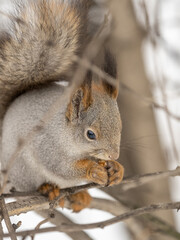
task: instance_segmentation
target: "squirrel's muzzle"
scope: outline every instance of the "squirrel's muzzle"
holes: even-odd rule
[[[109,154],[108,158],[110,158],[107,160],[117,160],[119,157],[119,152],[117,152]]]
[[[96,152],[91,154],[92,156],[98,158],[98,159],[109,160],[117,160],[119,157],[119,148],[115,150],[112,149],[108,150],[102,150],[96,151]]]

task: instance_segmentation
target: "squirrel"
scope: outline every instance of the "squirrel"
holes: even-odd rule
[[[18,146],[20,139],[24,139],[27,135],[39,122],[54,102],[65,93],[66,87],[55,82],[61,79],[69,79],[76,67],[72,59],[72,55],[81,55],[85,46],[90,38],[88,34],[88,18],[89,12],[93,5],[93,1],[77,0],[73,1],[41,0],[29,1],[20,4],[17,11],[11,15],[11,22],[9,31],[3,30],[0,34],[0,112],[2,120],[1,163],[3,171],[8,171],[9,181],[18,191],[32,191],[37,189],[43,194],[48,196],[51,201],[59,194],[60,189],[93,182],[105,186],[109,186],[120,183],[123,177],[124,170],[121,164],[116,161],[119,157],[119,153],[122,125],[117,102],[118,89],[89,72],[81,85],[74,90],[70,100],[64,102],[58,110],[52,117],[51,121],[44,126],[31,142],[26,145],[16,159],[13,165],[7,170],[8,162]],[[89,205],[92,197],[85,191],[71,195],[72,209],[77,212]],[[103,71],[116,78],[116,63],[110,52],[106,50],[104,56]],[[60,206],[63,206],[64,202],[60,200]]]

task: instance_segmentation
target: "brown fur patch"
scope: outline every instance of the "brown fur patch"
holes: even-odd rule
[[[30,2],[29,4],[30,6],[23,11],[22,12],[21,16],[23,20],[28,21],[28,14],[29,8],[37,14],[38,12],[38,22],[35,23],[41,26],[41,27],[45,27],[46,30],[48,30],[48,27],[52,27],[52,22],[56,23],[54,19],[53,21],[53,17],[55,19],[58,17],[60,19],[59,15],[60,16],[62,16],[65,20],[65,22],[69,24],[71,28],[72,31],[77,31],[80,21],[79,17],[75,8],[74,9],[71,5],[64,2],[58,2],[55,0],[48,1],[44,0],[38,0],[35,2]]]
[[[82,191],[77,193],[76,193],[69,196],[69,199],[71,203],[71,206],[70,206],[73,211],[74,212],[78,212],[87,207],[88,207],[92,199],[88,192],[86,191]]]
[[[103,94],[105,94],[106,93],[102,83],[102,81],[97,81],[99,82],[93,82],[92,85],[92,90],[93,92],[97,92]]]
[[[111,85],[106,82],[104,81],[106,80],[99,80],[99,82],[93,82],[92,87],[92,91],[99,92],[97,93],[104,94],[108,94],[111,98],[116,99],[118,95],[118,87],[119,86],[115,87]]]
[[[57,186],[52,184],[46,183],[44,184],[42,184],[38,189],[39,192],[43,195],[47,196],[50,201],[54,200],[54,199],[60,195],[60,188]],[[62,198],[61,200],[60,198],[59,205],[60,207],[64,207],[64,198]]]
[[[78,160],[74,165],[74,167],[78,169],[79,172],[79,170],[82,171],[86,171],[89,166],[95,163],[94,161],[87,159],[81,159],[83,160]]]
[[[74,166],[77,169],[75,170],[80,172],[82,176],[81,177],[86,179],[87,180],[103,185],[109,186],[118,184],[122,181],[124,174],[124,169],[122,165],[118,162],[113,160],[104,161],[106,160],[100,160],[97,162],[96,162],[92,160],[84,159],[76,162]]]
[[[117,99],[118,94],[119,90],[119,88],[117,85],[116,87],[109,84],[105,82],[103,82],[103,86],[104,90],[111,98],[116,99]]]
[[[70,103],[68,105],[66,112],[66,117],[70,122],[72,119],[72,112],[73,114],[72,110],[73,112],[72,105],[72,101],[70,101]]]
[[[108,177],[106,168],[100,164],[92,160],[84,159],[82,160],[77,161],[75,165],[74,166],[77,170],[81,172],[82,176],[81,177],[89,181],[100,184],[101,185],[106,185],[108,180]]]
[[[117,76],[117,64],[116,60],[111,52],[107,49],[105,49],[104,62],[104,64],[103,69],[105,73],[106,73],[113,78],[114,78],[114,85],[110,84],[104,80],[103,82],[103,86],[105,90],[105,91],[111,98],[116,99],[118,95],[119,85],[118,80],[116,80]]]
[[[108,162],[107,160],[107,166],[106,166],[108,173],[108,186],[110,186],[118,184],[122,181],[124,174],[124,167],[118,162],[113,160],[109,160]]]
[[[71,98],[71,100],[67,107],[66,116],[69,121],[72,121],[72,117],[75,111],[86,111],[91,105],[93,101],[91,87],[90,83],[86,83],[88,82],[84,83],[83,83],[81,87],[77,90],[76,91]],[[81,94],[77,94],[78,91],[82,93],[82,97],[81,98]],[[80,105],[82,105],[81,107],[80,109]],[[83,109],[82,107],[83,105]]]
[[[91,85],[86,83],[87,84],[83,84],[82,86],[83,96],[82,102],[83,101],[84,110],[87,110],[91,105],[93,101],[91,87]]]

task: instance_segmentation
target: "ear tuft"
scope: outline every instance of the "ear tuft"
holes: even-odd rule
[[[117,99],[118,95],[118,86],[114,87],[116,86],[113,86],[106,82],[103,82],[103,84],[105,91],[111,98],[116,99]]]
[[[67,108],[66,115],[67,119],[71,122],[75,121],[79,116],[79,112],[81,103],[83,96],[82,90],[80,89],[78,89],[74,94],[71,99],[70,103],[69,103]]]
[[[103,68],[105,73],[106,73],[115,79],[117,78],[117,64],[115,59],[111,53],[107,50],[105,52],[105,57],[104,68]],[[103,82],[103,86],[105,91],[108,95],[114,99],[116,99],[118,95],[119,88],[118,87],[118,80],[114,80],[114,86],[108,83],[104,80]]]
[[[90,80],[85,82],[84,82],[82,86],[83,96],[83,100],[82,98],[84,109],[85,110],[87,110],[91,105],[93,101],[92,94],[92,81]]]
[[[92,81],[85,81],[81,86],[80,88],[76,90],[71,99],[70,103],[69,103],[67,108],[66,115],[67,119],[71,122],[73,122],[81,119],[82,112],[85,112],[91,105],[93,101],[92,99],[91,82]]]

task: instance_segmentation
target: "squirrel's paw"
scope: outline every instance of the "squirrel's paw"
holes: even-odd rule
[[[71,205],[70,204],[70,208],[74,211],[72,212],[78,212],[87,207],[88,207],[92,199],[88,192],[86,191],[83,191],[76,193],[69,196],[68,199],[69,200]]]
[[[60,195],[60,188],[57,186],[52,184],[46,183],[44,184],[42,184],[38,189],[38,190],[42,195],[47,196],[50,201],[54,200],[54,199]],[[61,200],[60,198],[59,205],[60,207],[64,207],[64,198],[62,198]]]
[[[106,168],[108,176],[108,179],[107,186],[112,186],[110,185],[118,184],[122,181],[124,173],[124,169],[122,165],[118,162],[113,160],[103,161],[105,160],[100,160],[99,163],[102,167],[103,165],[105,169]]]
[[[108,174],[106,168],[102,165],[98,163],[93,162],[93,164],[91,164],[87,170],[86,175],[87,179],[93,182],[97,183],[101,185],[106,185],[108,182]]]

